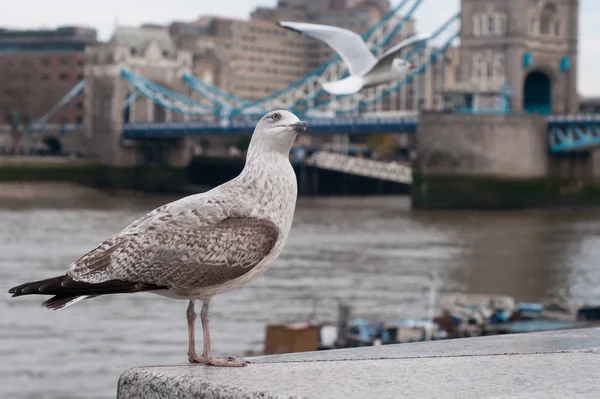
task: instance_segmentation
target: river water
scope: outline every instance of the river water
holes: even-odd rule
[[[552,300],[565,301],[571,305],[600,304],[600,210],[536,210],[503,212],[447,211],[411,211],[407,197],[375,197],[371,198],[342,198],[300,199],[288,245],[275,266],[245,288],[219,296],[211,303],[213,347],[217,353],[239,355],[248,350],[261,351],[266,324],[303,319],[311,312],[314,297],[319,299],[317,313],[318,320],[334,320],[336,311],[335,298],[341,298],[352,304],[354,315],[375,319],[425,316],[429,272],[435,269],[440,275],[443,290],[512,295],[518,300],[541,301]],[[186,303],[146,293],[95,298],[55,313],[39,307],[42,297],[11,298],[5,291],[18,283],[62,274],[72,261],[149,210],[175,198],[143,196],[112,196],[90,193],[77,196],[65,195],[38,199],[16,196],[0,200],[0,398],[114,398],[119,375],[132,366],[186,363],[187,355]]]

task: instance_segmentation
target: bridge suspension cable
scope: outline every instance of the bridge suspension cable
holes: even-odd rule
[[[68,92],[44,115],[32,123],[28,128],[34,130],[43,128],[51,117],[59,110],[67,104],[74,98],[84,91],[86,84],[85,80],[82,80],[78,83]]]
[[[124,102],[122,106],[123,109],[125,109],[129,107],[139,98],[140,94],[141,93],[137,90],[135,90]]]
[[[213,108],[195,101],[180,94],[167,89],[149,80],[137,75],[125,68],[121,68],[121,75],[134,89],[151,100],[155,103],[163,107],[172,111],[187,115],[207,116],[215,117]]]
[[[227,92],[205,82],[193,75],[185,72],[182,76],[182,80],[193,90],[207,99],[217,108],[225,108],[234,109],[251,105],[252,103],[245,99]]]

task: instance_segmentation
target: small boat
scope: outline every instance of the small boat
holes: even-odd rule
[[[422,319],[407,319],[380,321],[374,321],[361,318],[351,318],[351,307],[338,301],[338,318],[336,322],[314,323],[314,311],[307,321],[268,326],[265,347],[265,354],[297,352],[404,343],[422,341],[492,335],[521,333],[591,327],[600,325],[600,306],[585,306],[575,310],[560,304],[545,304],[525,302],[516,302],[511,296],[456,293],[446,293],[441,295],[438,302],[439,314],[434,316],[435,289],[432,289],[429,300],[429,316]]]

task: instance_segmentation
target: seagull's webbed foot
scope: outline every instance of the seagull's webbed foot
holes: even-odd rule
[[[201,313],[201,319],[203,328],[204,342],[204,347],[203,356],[198,356],[195,351],[194,328],[193,330],[195,315],[193,301],[191,301],[188,310],[189,335],[190,343],[188,354],[189,361],[192,363],[200,363],[220,367],[242,367],[246,365],[247,361],[237,360],[232,357],[216,357],[212,356],[211,351],[210,338],[209,321],[210,319],[208,311],[210,300],[204,300],[204,301]]]
[[[207,361],[206,358],[195,353],[191,353],[193,354],[188,354],[188,359],[189,363],[200,363],[204,364],[208,362]]]
[[[242,360],[237,360],[232,357],[209,357],[205,362],[213,366],[222,367],[243,367],[247,365],[247,362]]]

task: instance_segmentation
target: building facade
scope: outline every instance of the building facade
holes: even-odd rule
[[[579,0],[462,0],[461,29],[461,59],[459,76],[455,91],[466,93],[472,97],[466,102],[474,108],[484,109],[493,107],[498,101],[505,84],[511,95],[510,102],[512,111],[537,112],[543,114],[576,112],[578,105],[577,87],[578,20]]]
[[[83,79],[85,60],[84,50],[88,45],[96,43],[96,30],[79,27],[61,27],[54,30],[10,30],[0,29],[0,111],[1,123],[11,123],[16,116],[24,123],[35,120],[43,116],[66,94]],[[84,116],[83,96],[79,95],[50,118],[48,123],[82,123]]]
[[[308,41],[300,36],[277,26],[273,22],[261,19],[241,20],[217,17],[203,17],[192,23],[175,23],[171,25],[170,31],[178,47],[193,52],[195,56],[194,74],[204,80],[231,93],[249,100],[257,100],[285,87],[291,82],[300,78],[310,71],[315,63],[306,58],[306,49]]]

